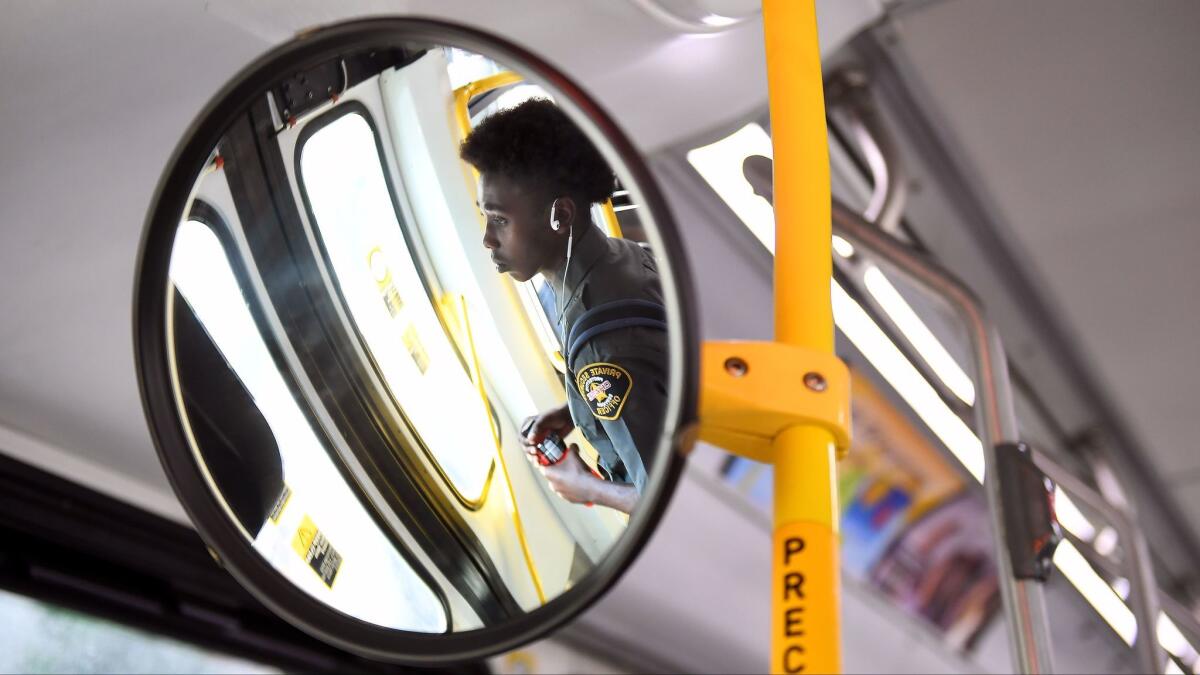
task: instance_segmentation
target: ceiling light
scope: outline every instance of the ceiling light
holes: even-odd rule
[[[771,139],[759,124],[751,123],[717,142],[691,150],[687,154],[688,161],[758,239],[773,255],[775,246],[775,223],[772,205],[756,191],[746,179],[742,170],[743,161],[749,156],[758,155],[773,158]]]
[[[1097,552],[1104,556],[1110,555],[1115,551],[1118,540],[1118,535],[1112,527],[1104,526],[1097,534],[1093,542],[1093,546]]]
[[[1164,614],[1160,612],[1156,628],[1156,635],[1161,646],[1169,653],[1187,663],[1194,663],[1200,654],[1188,641],[1173,621]]]
[[[935,373],[957,397],[969,405],[974,405],[975,392],[972,380],[959,365],[878,267],[871,264],[864,273],[865,286],[907,339]]]
[[[716,14],[709,14],[709,15],[702,17],[701,20],[705,25],[716,27],[724,27],[738,23],[739,19],[737,19]]]
[[[971,430],[942,400],[935,390],[870,317],[835,281],[832,285],[833,310],[836,325],[903,399],[976,479],[982,482],[984,474],[984,461],[982,444]]]
[[[1054,493],[1056,518],[1062,527],[1077,538],[1086,542],[1091,542],[1096,532],[1094,525],[1088,520],[1064,491],[1056,484]]]
[[[1113,589],[1122,600],[1128,600],[1131,589],[1131,585],[1128,578],[1124,577],[1116,577],[1110,584]]]
[[[675,31],[689,34],[702,33],[717,33],[729,27],[759,16],[762,11],[761,0],[629,0],[635,5],[664,25]]]
[[[835,253],[844,258],[852,257],[855,253],[855,248],[849,241],[835,234],[832,238],[832,247]]]
[[[1067,579],[1126,643],[1132,646],[1137,632],[1137,625],[1133,614],[1116,593],[1095,571],[1069,540],[1059,543],[1053,558],[1055,564]]]

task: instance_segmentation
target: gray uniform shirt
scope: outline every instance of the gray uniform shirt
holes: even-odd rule
[[[662,294],[656,263],[650,252],[632,241],[607,237],[593,226],[577,239],[565,281],[565,297],[559,329],[567,365],[568,404],[574,424],[598,451],[601,468],[615,482],[632,483],[641,494],[661,437],[666,404],[667,340],[665,324],[646,317],[658,312],[661,318]],[[581,341],[575,350],[569,350],[573,329],[589,328],[598,316],[608,325],[594,337]]]

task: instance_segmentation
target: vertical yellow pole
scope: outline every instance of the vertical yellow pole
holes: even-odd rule
[[[764,24],[774,156],[774,195],[776,226],[775,285],[775,329],[776,341],[832,353],[834,340],[830,288],[832,270],[831,231],[831,200],[825,114],[814,2],[810,0],[764,0]],[[840,673],[840,585],[838,561],[838,526],[833,437],[826,431],[813,427],[795,427],[780,434],[774,445],[775,506],[772,605],[772,673]]]

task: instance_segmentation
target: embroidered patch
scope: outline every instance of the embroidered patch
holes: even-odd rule
[[[576,384],[580,395],[589,407],[595,417],[606,420],[617,420],[629,396],[633,383],[628,372],[619,366],[609,363],[594,363],[583,367],[576,373]]]

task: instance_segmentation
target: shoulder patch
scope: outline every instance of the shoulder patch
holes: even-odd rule
[[[593,363],[578,369],[576,376],[576,385],[580,395],[595,417],[604,420],[614,420],[618,419],[634,385],[632,379],[627,370],[611,363]]]

